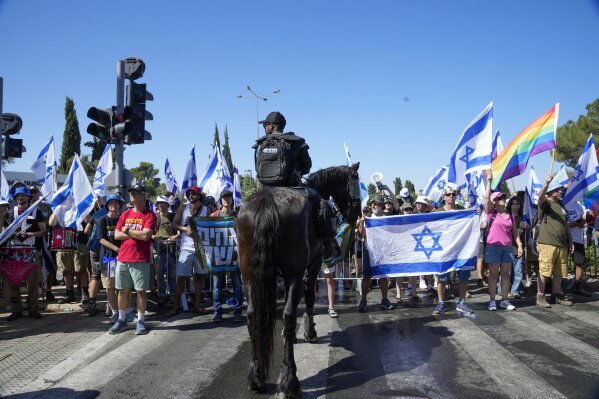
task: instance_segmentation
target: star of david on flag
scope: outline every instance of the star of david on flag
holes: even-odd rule
[[[112,153],[112,144],[107,144],[100,159],[95,173],[93,185],[93,190],[96,196],[100,197],[104,195],[105,191],[105,181],[107,176],[111,174],[113,170]]]
[[[599,187],[599,168],[593,136],[591,133],[584,147],[569,183],[563,196],[564,205],[569,208],[574,202],[583,200],[588,192],[590,192]]]
[[[436,171],[434,175],[429,178],[427,185],[424,191],[424,195],[431,201],[437,203],[441,198],[443,193],[443,189],[447,182],[448,166],[442,166]]]
[[[404,276],[423,275],[447,272],[457,270],[470,270],[476,268],[480,237],[480,218],[475,209],[441,212],[373,218],[366,218],[366,245],[368,249],[373,278]]]

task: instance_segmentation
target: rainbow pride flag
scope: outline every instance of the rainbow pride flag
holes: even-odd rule
[[[496,189],[499,183],[515,176],[523,174],[526,169],[529,158],[542,152],[550,150],[555,148],[555,135],[557,127],[557,122],[559,110],[559,102],[549,110],[539,117],[527,127],[507,145],[503,152],[494,159],[492,163],[493,179],[491,184],[493,189]]]

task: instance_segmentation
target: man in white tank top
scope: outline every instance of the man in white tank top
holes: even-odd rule
[[[207,314],[207,312],[200,302],[203,288],[204,278],[208,275],[208,270],[200,268],[196,255],[195,246],[193,240],[191,227],[188,222],[190,217],[207,216],[209,215],[207,208],[201,204],[201,189],[196,186],[192,186],[185,193],[188,203],[184,206],[179,207],[173,220],[173,228],[181,233],[180,250],[176,271],[177,279],[176,290],[173,309],[165,314],[168,318],[178,314],[181,303],[181,297],[184,291],[185,285],[185,278],[193,275],[195,284],[196,299],[195,300],[195,311],[200,314]]]

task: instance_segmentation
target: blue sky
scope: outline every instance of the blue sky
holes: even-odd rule
[[[86,112],[91,105],[106,108],[115,104],[116,61],[133,55],[146,61],[144,81],[156,99],[146,107],[155,117],[145,125],[154,139],[125,151],[125,166],[134,167],[147,160],[162,170],[167,154],[181,183],[190,149],[195,143],[199,174],[207,163],[216,122],[222,133],[227,125],[233,159],[241,171],[254,168],[251,146],[256,138],[256,101],[244,87],[249,84],[259,94],[281,89],[260,105],[260,117],[275,109],[285,114],[288,129],[304,137],[310,145],[314,169],[346,163],[342,143],[347,142],[354,161],[360,161],[364,181],[375,171],[381,171],[390,187],[394,178],[409,179],[421,190],[438,167],[447,163],[463,129],[490,101],[494,101],[494,128],[499,129],[505,145],[538,116],[560,101],[560,125],[585,113],[585,106],[599,97],[599,1],[586,0],[559,1],[545,0],[487,2],[477,1],[311,1],[293,2],[271,1],[168,2],[148,1],[0,1],[0,40],[3,56],[0,65],[0,74],[4,79],[4,112],[17,112],[25,123],[20,135],[29,151],[7,170],[29,170],[44,142],[54,133],[59,155],[62,142],[65,96],[73,97],[84,142],[88,141]],[[540,179],[549,172],[550,156],[540,155],[532,159]],[[526,178],[517,178],[516,186],[523,186]]]

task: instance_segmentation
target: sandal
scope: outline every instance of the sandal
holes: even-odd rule
[[[165,313],[165,317],[169,318],[175,316],[179,314],[179,311],[176,309],[171,309],[171,310]]]
[[[330,317],[331,318],[338,318],[339,316],[335,309],[334,308],[330,308],[328,309],[328,313]]]

